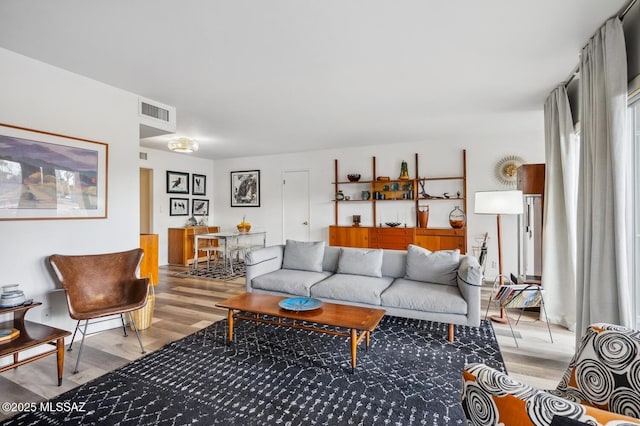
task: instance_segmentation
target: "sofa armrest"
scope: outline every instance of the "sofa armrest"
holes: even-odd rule
[[[468,325],[476,327],[480,325],[481,313],[481,290],[483,282],[483,278],[482,269],[474,256],[461,256],[456,278],[458,288],[462,296],[467,303],[467,317]]]
[[[471,364],[466,366],[463,372],[462,401],[463,410],[471,426],[479,425],[500,424],[505,426],[516,425],[523,425],[550,426],[554,416],[561,416],[595,425],[631,424],[640,426],[640,420],[598,409],[590,406],[578,404],[545,391],[536,389],[518,381],[501,372],[482,364]]]
[[[245,254],[246,276],[246,292],[252,292],[251,280],[259,276],[281,269],[283,260],[284,249],[284,245],[277,245],[251,250]]]

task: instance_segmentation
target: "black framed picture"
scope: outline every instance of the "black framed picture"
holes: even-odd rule
[[[204,216],[208,215],[209,209],[209,200],[203,199],[192,199],[192,215],[195,216]]]
[[[170,198],[170,216],[189,216],[189,198]]]
[[[206,177],[205,175],[195,174],[196,173],[192,174],[192,195],[206,195]]]
[[[231,207],[260,207],[260,170],[250,170],[248,171],[234,171],[230,172],[231,184]]]
[[[189,194],[189,173],[178,172],[172,171],[166,171],[166,189],[167,193],[180,193]]]

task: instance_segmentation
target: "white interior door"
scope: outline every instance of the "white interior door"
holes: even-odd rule
[[[309,174],[308,170],[300,171],[284,171],[282,180],[283,190],[283,243],[288,239],[300,241],[308,241],[310,234],[310,227]]]

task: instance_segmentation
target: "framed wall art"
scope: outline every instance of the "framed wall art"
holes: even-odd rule
[[[196,173],[192,174],[192,195],[206,195],[206,177],[205,175],[195,174]]]
[[[88,219],[99,219],[107,217],[107,186],[108,144],[100,142],[0,123],[0,220]]]
[[[185,173],[172,171],[166,171],[166,189],[167,193],[178,193],[189,194],[189,173]]]
[[[170,216],[189,216],[189,198],[170,198]]]
[[[209,200],[203,199],[192,199],[192,215],[195,216],[207,216],[209,211]]]
[[[251,170],[249,171],[232,171],[230,176],[231,184],[231,207],[260,207],[260,170]]]

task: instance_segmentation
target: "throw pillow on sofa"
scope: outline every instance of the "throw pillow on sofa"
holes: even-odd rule
[[[407,256],[406,278],[411,280],[449,285],[456,285],[456,275],[460,260],[460,253],[458,249],[454,250],[443,250],[432,252],[419,246],[409,245]]]
[[[382,277],[382,271],[383,249],[367,249],[341,248],[339,256],[337,273],[368,276],[375,277]]]
[[[324,255],[325,241],[313,242],[307,242],[291,240],[287,240],[285,245],[283,259],[283,269],[290,269],[317,272],[322,272],[322,266]]]

